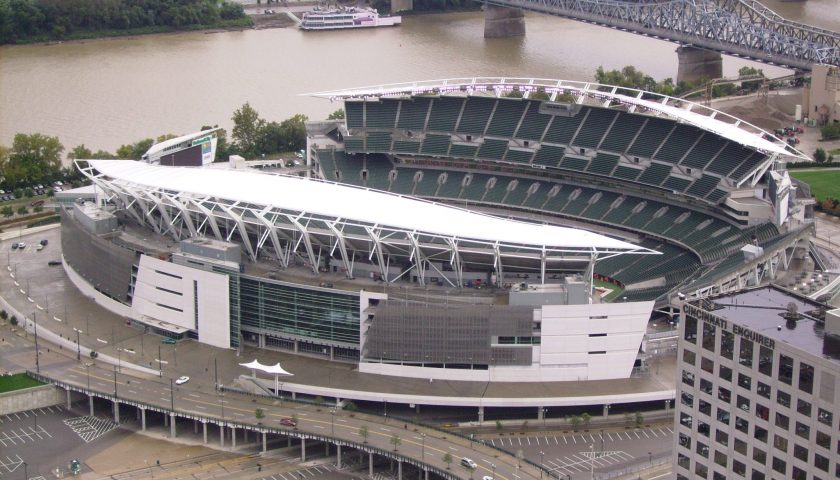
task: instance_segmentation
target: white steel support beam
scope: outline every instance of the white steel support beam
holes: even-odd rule
[[[309,233],[305,226],[300,223],[299,218],[302,218],[302,214],[297,216],[285,215],[285,216],[300,233],[308,256],[310,261],[313,272],[317,275],[318,271],[318,259],[315,255]]]
[[[502,260],[501,254],[498,241],[493,246],[494,263],[494,267],[496,271],[497,278],[497,282],[504,283],[504,276]]]
[[[448,241],[450,248],[450,265],[455,273],[456,274],[457,288],[462,288],[464,283],[463,276],[463,263],[458,248],[458,244],[457,240],[453,238],[449,238]]]
[[[217,240],[221,241],[225,240],[221,233],[221,232],[216,221],[215,216],[208,208],[201,204],[199,200],[191,199],[190,202],[193,205],[204,215],[208,224],[209,224],[212,231]]]
[[[266,227],[268,236],[271,241],[275,251],[277,260],[280,262],[283,268],[288,268],[290,255],[288,251],[281,244],[278,237],[276,228],[273,222],[269,221],[265,216],[265,210],[256,214],[256,216],[259,220]]]
[[[366,227],[365,228],[372,243],[374,243],[370,253],[369,260],[374,256],[376,256],[381,278],[387,283],[391,282],[388,277],[388,267],[385,262],[380,235],[381,230],[377,227]]]
[[[345,239],[343,232],[338,229],[335,222],[324,222],[336,238],[336,243],[339,249],[347,278],[352,280],[353,276],[353,268],[354,264],[348,256]]]
[[[143,223],[149,223],[158,234],[162,234],[160,226],[157,222],[155,222],[152,216],[152,210],[148,206],[146,201],[142,198],[142,194],[138,191],[136,191],[129,187],[125,186],[123,188],[134,198],[136,202],[140,207],[142,211],[142,216],[147,220]]]
[[[257,260],[256,254],[251,243],[249,234],[248,233],[244,222],[241,216],[233,212],[231,208],[221,204],[218,204],[220,208],[227,213],[230,218],[235,221],[244,245],[249,257],[252,261],[256,262]],[[229,234],[233,234],[232,230]]]
[[[421,286],[425,286],[425,269],[426,259],[421,249],[416,233],[406,233],[411,243],[411,253],[409,260],[414,260],[414,265],[417,270],[419,283]]]
[[[182,221],[186,226],[192,238],[198,236],[198,233],[192,220],[190,211],[186,207],[183,203],[174,197],[166,194],[161,194],[166,198],[179,210]]]
[[[156,208],[160,212],[162,221],[166,225],[166,229],[161,224],[161,234],[165,235],[170,231],[174,240],[179,241],[181,237],[174,227],[174,222],[167,209],[159,197],[157,197],[154,192],[143,192],[151,202],[155,204]]]

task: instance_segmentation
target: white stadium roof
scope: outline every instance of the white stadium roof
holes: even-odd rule
[[[740,144],[769,154],[773,153],[799,159],[809,160],[808,156],[779,140],[766,140],[765,135],[775,138],[772,134],[756,126],[725,113],[691,101],[636,89],[586,82],[550,79],[489,77],[491,78],[461,78],[403,83],[345,89],[314,93],[309,95],[332,100],[373,97],[399,97],[435,94],[466,94],[502,96],[515,89],[521,91],[524,99],[541,88],[553,100],[559,95],[570,94],[578,98],[579,104],[586,99],[602,102],[602,107],[620,104],[632,111],[641,108],[654,115],[662,116],[703,129]]]
[[[602,235],[578,229],[516,221],[389,193],[310,179],[249,171],[208,168],[156,166],[141,162],[121,160],[88,160],[87,163],[111,182],[131,186],[139,190],[164,190],[178,195],[185,193],[197,197],[212,197],[240,203],[255,205],[259,208],[277,208],[351,222],[360,222],[424,234],[431,234],[459,239],[533,247],[538,246],[553,250],[571,249],[598,252],[623,252],[654,253],[648,249]]]

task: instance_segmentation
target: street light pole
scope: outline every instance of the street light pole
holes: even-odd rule
[[[37,324],[36,313],[33,311],[32,318],[34,326],[35,347],[36,359],[36,371],[38,374],[40,373],[39,354],[38,338],[37,329]]]
[[[76,333],[77,353],[77,361],[80,361],[80,337],[79,339],[80,331],[76,328],[74,328],[74,329]]]
[[[540,456],[540,478],[542,478],[543,477],[544,463],[543,464],[544,452],[542,451],[539,452]]]
[[[118,395],[117,388],[117,370],[115,365],[113,370],[114,376],[114,395],[115,399],[116,399]]]
[[[331,408],[330,410],[331,418],[331,429],[332,435],[334,438],[335,434],[334,429],[334,425],[336,410],[335,408]]]
[[[90,391],[90,376],[89,372],[90,364],[87,363],[85,364],[87,376],[87,384],[88,394]]]
[[[174,414],[175,409],[174,406],[174,391],[173,380],[174,379],[170,378],[170,386],[171,406],[171,410]]]
[[[216,389],[218,389],[218,368],[217,359],[218,358],[214,357],[214,384]],[[282,398],[281,397],[281,402],[282,402]],[[282,403],[281,404],[282,407]]]
[[[421,433],[422,451],[421,462],[425,462],[425,439],[426,435],[425,433]]]

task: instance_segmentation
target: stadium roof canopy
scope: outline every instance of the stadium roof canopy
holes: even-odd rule
[[[108,200],[118,205],[142,224],[149,224],[161,234],[169,234],[178,239],[200,235],[208,230],[220,240],[230,240],[236,230],[250,258],[256,262],[261,247],[270,246],[282,266],[288,266],[290,254],[302,248],[316,274],[321,255],[331,255],[339,250],[348,276],[352,276],[354,252],[363,252],[369,258],[376,258],[384,279],[388,277],[388,257],[406,258],[414,265],[427,265],[432,261],[449,263],[458,274],[464,264],[486,265],[502,274],[502,265],[540,272],[568,269],[570,264],[625,253],[652,254],[656,252],[619,240],[583,230],[511,220],[385,192],[297,177],[267,174],[249,170],[157,166],[141,162],[118,160],[89,160],[76,162],[78,168],[104,190]]]
[[[482,95],[505,96],[516,89],[526,99],[536,92],[544,92],[552,102],[562,95],[573,95],[578,103],[597,102],[604,108],[620,106],[628,111],[667,117],[673,120],[691,125],[716,134],[736,143],[767,153],[809,160],[805,155],[763,129],[725,113],[694,102],[642,90],[595,83],[552,79],[516,78],[461,78],[392,84],[313,93],[308,95],[332,100],[375,97],[401,97],[427,95]]]

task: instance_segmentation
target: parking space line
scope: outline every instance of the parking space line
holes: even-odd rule
[[[520,446],[522,446],[521,438],[519,437],[517,437],[518,441]]]
[[[531,445],[530,438],[528,437],[526,437],[527,442],[529,446]]]
[[[645,430],[642,430],[642,433],[647,437],[645,438],[650,438],[650,437]]]

